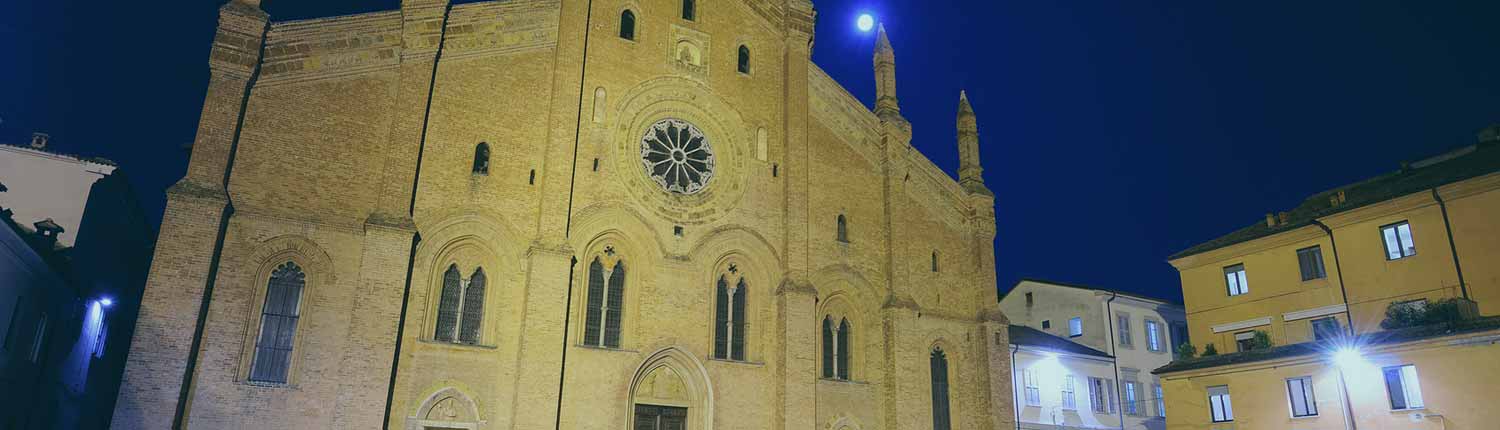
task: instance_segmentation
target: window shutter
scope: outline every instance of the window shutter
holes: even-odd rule
[[[731,355],[734,360],[745,360],[746,330],[746,300],[748,287],[742,278],[738,283],[733,299],[732,314],[732,318]]]
[[[455,264],[450,266],[444,273],[442,288],[440,292],[439,302],[434,339],[442,341],[454,341],[456,337],[456,330],[458,323],[459,306],[461,298],[460,274]]]
[[[486,278],[481,267],[475,271],[468,286],[464,292],[459,338],[462,343],[474,345],[479,343],[484,310]]]
[[[933,414],[933,430],[951,430],[951,422],[949,413],[947,362],[946,357],[941,349],[937,349],[932,352],[930,360]]]
[[[625,285],[626,268],[624,262],[618,262],[611,275],[608,284],[608,302],[604,338],[604,347],[616,348],[620,346],[623,300],[623,289]]]
[[[596,258],[590,265],[588,273],[588,285],[585,324],[584,344],[598,346],[600,345],[599,336],[601,329],[602,313],[604,298],[604,279],[602,262]]]
[[[728,304],[729,296],[727,290],[727,283],[725,279],[721,277],[717,282],[716,291],[716,315],[714,327],[715,333],[714,356],[716,358],[723,359],[728,358],[727,347],[727,337],[729,333],[728,320],[729,305]]]
[[[838,327],[837,344],[837,355],[836,353],[838,379],[845,380],[849,380],[849,357],[850,353],[849,346],[849,339],[850,331],[847,319],[842,319]]]
[[[830,317],[825,317],[822,326],[823,351],[822,355],[823,367],[823,378],[833,378],[834,374],[834,362],[833,358],[834,350],[832,323]]]

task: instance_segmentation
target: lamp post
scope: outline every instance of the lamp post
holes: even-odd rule
[[[1337,350],[1333,355],[1333,361],[1337,369],[1340,385],[1340,393],[1342,398],[1345,427],[1348,430],[1357,430],[1357,425],[1354,420],[1354,416],[1345,374],[1345,369],[1352,369],[1357,367],[1365,361],[1357,348],[1351,347],[1344,347]]]

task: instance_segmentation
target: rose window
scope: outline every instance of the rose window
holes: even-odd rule
[[[707,137],[695,126],[685,121],[674,119],[666,119],[658,122],[647,129],[641,143],[641,152],[642,162],[648,176],[659,185],[669,192],[684,194],[693,194],[702,190],[713,176],[714,156]]]

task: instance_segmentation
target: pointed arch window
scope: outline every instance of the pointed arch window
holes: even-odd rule
[[[479,175],[487,175],[490,161],[490,149],[488,143],[482,142],[476,146],[473,160],[472,173]]]
[[[269,279],[261,315],[260,332],[257,339],[249,377],[250,381],[282,384],[287,383],[294,343],[294,337],[300,316],[300,307],[302,292],[305,286],[305,275],[300,267],[292,262],[286,262],[275,269]]]
[[[740,45],[738,49],[738,59],[737,68],[739,73],[750,74],[750,51],[748,47],[744,45]]]
[[[930,362],[933,415],[933,430],[951,430],[948,385],[948,361],[945,354],[941,348],[934,348],[931,354]]]
[[[840,214],[837,218],[837,235],[836,237],[839,242],[845,243],[849,243],[846,215]]]
[[[456,264],[449,266],[444,274],[442,288],[440,292],[436,328],[433,336],[435,340],[462,344],[475,345],[480,343],[487,279],[482,268],[478,268],[467,280],[463,278]]]
[[[632,10],[626,10],[621,13],[619,27],[619,37],[628,40],[635,40],[635,35],[636,17]]]
[[[586,304],[584,343],[586,345],[610,348],[619,348],[622,321],[623,293],[626,272],[624,262],[617,262],[612,269],[605,269],[602,259],[596,258],[590,265],[588,273],[588,296]]]
[[[714,358],[721,359],[728,359],[741,361],[745,360],[745,351],[746,321],[745,302],[748,288],[745,280],[741,279],[731,287],[729,281],[724,277],[720,277],[717,283],[716,292],[716,309]]]
[[[695,0],[683,0],[682,5],[682,19],[690,21],[696,20],[696,4]]]
[[[835,325],[833,316],[825,316],[823,323],[823,377],[827,379],[850,380],[849,364],[850,360],[849,338],[851,330],[847,319],[840,318],[839,322]]]

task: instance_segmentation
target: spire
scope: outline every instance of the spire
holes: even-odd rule
[[[877,94],[875,112],[880,118],[885,119],[891,116],[900,117],[895,78],[895,56],[894,51],[882,22],[878,30],[878,38],[874,56],[874,67],[876,76]]]
[[[960,163],[959,170],[959,181],[961,186],[972,192],[978,191],[987,194],[989,193],[983,182],[982,173],[979,156],[979,141],[977,127],[977,118],[969,101],[965,91],[961,91],[957,119],[957,132]]]

